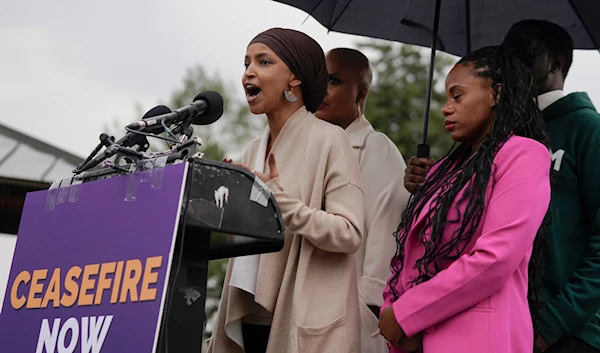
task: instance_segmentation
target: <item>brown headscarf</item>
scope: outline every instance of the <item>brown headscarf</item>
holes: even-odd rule
[[[317,111],[323,100],[327,91],[327,82],[328,78],[324,53],[321,47],[314,39],[303,33],[292,29],[272,28],[257,35],[249,44],[260,43],[267,45],[290,69],[301,81],[302,96],[307,110],[313,113]]]

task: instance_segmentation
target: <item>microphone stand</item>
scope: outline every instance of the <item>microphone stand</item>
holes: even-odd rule
[[[113,139],[108,139],[109,143],[106,147],[105,151],[99,156],[90,159],[80,167],[79,165],[74,171],[73,170],[74,174],[78,174],[82,172],[92,168],[96,166],[105,160],[113,156],[118,152],[138,159],[142,158],[144,155],[143,153],[136,151],[130,148],[123,147],[115,143],[114,143]]]
[[[185,124],[180,124],[173,130],[179,130],[180,136],[178,143],[171,145],[168,150],[156,153],[145,154],[147,148],[145,144],[141,144],[136,151],[130,147],[125,147],[115,142],[114,137],[108,135],[104,133],[100,135],[100,142],[91,154],[80,164],[73,171],[74,174],[79,174],[90,169],[95,167],[109,158],[117,154],[116,160],[109,166],[120,171],[126,171],[127,169],[122,167],[120,162],[121,158],[130,157],[127,164],[136,163],[143,159],[150,159],[165,156],[167,156],[167,164],[175,162],[177,160],[183,160],[190,157],[193,157],[196,145],[202,145],[202,140],[197,136],[192,139],[193,129]],[[106,147],[103,153],[98,155],[102,147]]]
[[[73,172],[74,173],[78,173],[75,171],[79,170],[85,165],[90,162],[90,160],[98,154],[102,148],[103,147],[107,147],[107,149],[110,144],[109,140],[110,141],[114,142],[114,137],[110,136],[109,136],[105,133],[103,133],[99,136],[100,142],[96,147],[85,160],[78,165]]]

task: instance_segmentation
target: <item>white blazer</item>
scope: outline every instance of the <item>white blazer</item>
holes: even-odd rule
[[[383,305],[383,292],[386,286],[386,282],[391,275],[390,262],[396,251],[396,242],[393,235],[399,224],[410,194],[404,187],[403,182],[406,165],[397,147],[385,134],[375,131],[372,126],[363,115],[351,123],[345,130],[358,159],[363,186],[365,211],[365,219],[363,231],[363,241],[356,255],[361,318],[361,353],[368,353],[387,352],[386,340],[379,334],[377,318],[366,305],[379,306]]]

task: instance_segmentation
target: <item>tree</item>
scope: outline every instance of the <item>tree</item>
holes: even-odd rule
[[[424,50],[414,46],[378,40],[357,43],[358,48],[363,50],[367,53],[372,53],[371,60],[374,77],[374,82],[368,97],[365,111],[365,115],[377,131],[385,133],[398,147],[403,155],[407,159],[416,154],[416,149],[421,140],[425,106],[429,64],[429,57],[423,54]],[[431,147],[431,156],[437,160],[444,156],[453,144],[444,127],[444,118],[440,111],[446,99],[444,91],[440,86],[439,78],[444,78],[453,60],[448,54],[438,53],[436,57],[429,123],[428,143]]]
[[[165,105],[172,109],[176,109],[192,103],[197,94],[209,90],[220,93],[224,101],[224,109],[223,116],[216,122],[210,125],[196,126],[193,134],[202,138],[203,145],[200,149],[204,154],[204,158],[215,160],[220,160],[226,155],[230,158],[239,159],[245,147],[253,137],[260,136],[266,124],[266,116],[253,116],[245,103],[230,97],[229,92],[235,91],[233,85],[224,81],[218,73],[209,76],[200,64],[187,69],[182,81],[182,85],[172,93],[167,103],[159,100],[159,104]],[[107,133],[117,136],[117,140],[122,136],[123,124],[122,119],[114,119],[103,127]],[[149,138],[150,150],[161,151],[168,147],[164,140]],[[137,102],[134,107],[136,118],[130,120],[137,120],[145,114],[142,108]]]
[[[218,73],[209,76],[200,64],[186,70],[181,87],[172,94],[168,106],[172,108],[177,108],[190,104],[198,93],[209,90],[217,92],[223,96],[224,104],[224,110],[223,117],[213,124],[196,128],[195,134],[201,137],[203,141],[202,151],[207,159],[220,160],[226,155],[235,158],[240,157],[245,147],[251,139],[260,135],[266,123],[265,116],[252,116],[246,104],[230,97],[228,93],[236,91],[231,83],[224,82]]]

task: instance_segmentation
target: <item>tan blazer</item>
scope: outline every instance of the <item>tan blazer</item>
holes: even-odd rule
[[[348,138],[342,129],[318,119],[303,107],[287,121],[273,145],[271,152],[275,154],[280,176],[266,183],[278,202],[286,226],[284,248],[280,252],[260,255],[255,296],[229,284],[234,259],[230,260],[213,335],[209,344],[209,352],[242,353],[243,349],[237,342],[241,342],[240,320],[250,312],[254,301],[274,316],[267,353],[294,352],[309,353],[360,352],[360,326],[355,253],[361,245],[364,208],[358,165]],[[249,144],[243,159],[244,164],[253,166],[260,139],[256,139]]]
[[[390,262],[396,251],[396,242],[393,234],[397,229],[410,195],[403,185],[403,181],[406,165],[397,147],[384,133],[374,131],[372,125],[362,116],[355,120],[345,129],[359,162],[364,192],[365,208],[364,236],[362,244],[357,253],[357,271],[359,282],[359,288],[361,320],[361,339],[362,353],[375,353],[387,351],[386,340],[379,334],[377,318],[366,305],[381,306],[383,302],[383,292],[386,286],[386,282],[391,274],[390,267]]]

